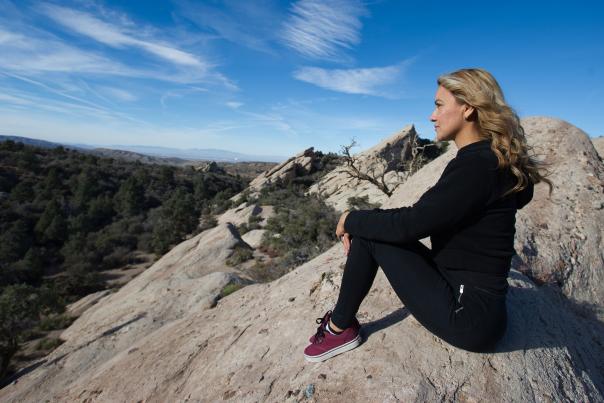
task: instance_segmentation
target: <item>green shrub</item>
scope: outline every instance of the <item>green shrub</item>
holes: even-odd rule
[[[57,338],[45,338],[36,343],[36,347],[35,345],[36,350],[40,350],[44,351],[53,350],[57,347],[63,343],[63,341]]]
[[[202,216],[201,223],[198,228],[200,232],[209,229],[216,227],[218,224],[218,222],[215,216],[211,215],[204,215],[206,216]]]
[[[249,232],[249,228],[247,224],[245,223],[243,223],[237,227],[237,229],[240,235],[244,235],[245,233]]]
[[[226,261],[226,264],[230,266],[236,266],[244,262],[253,258],[253,251],[247,247],[238,245],[233,250],[233,252]]]
[[[55,315],[50,315],[40,320],[38,327],[40,330],[45,331],[64,329],[70,326],[72,322],[76,319],[66,314],[53,314]]]
[[[233,283],[229,283],[221,290],[220,294],[220,298],[223,298],[236,291],[244,287],[242,284]]]
[[[347,202],[349,209],[354,210],[368,210],[380,207],[379,204],[369,202],[367,195],[360,197],[352,197],[348,198]]]

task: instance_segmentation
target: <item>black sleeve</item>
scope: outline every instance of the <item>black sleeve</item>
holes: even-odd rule
[[[521,209],[525,206],[532,200],[534,192],[534,185],[529,179],[529,182],[526,188],[521,191],[517,193],[517,209]]]
[[[441,231],[452,228],[474,212],[482,208],[487,204],[493,184],[487,164],[477,156],[466,156],[462,159],[455,158],[449,162],[438,182],[421,196],[413,206],[375,211],[371,210],[360,210],[350,212],[345,221],[345,231],[354,236],[358,236],[374,240],[393,243],[403,243],[420,239]]]

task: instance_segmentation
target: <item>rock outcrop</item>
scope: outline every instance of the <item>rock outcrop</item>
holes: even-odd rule
[[[30,373],[0,391],[1,401],[100,401],[104,402],[137,401],[191,401],[208,402],[226,399],[244,402],[269,401],[454,401],[602,401],[604,371],[602,358],[601,329],[588,326],[568,309],[556,292],[537,287],[519,272],[511,272],[508,308],[510,315],[508,331],[496,352],[485,354],[469,353],[447,345],[423,328],[403,307],[380,269],[368,296],[360,307],[358,318],[363,324],[364,343],[357,349],[323,363],[306,363],[301,353],[316,326],[315,319],[335,304],[344,261],[341,245],[337,246],[272,283],[250,285],[220,300],[214,309],[194,312],[124,344],[135,323],[119,328],[105,338],[108,345],[122,347],[110,351],[102,362],[87,361],[90,346],[85,339],[70,339]]]
[[[133,352],[132,347],[139,341],[161,328],[194,312],[199,313],[215,306],[222,289],[229,284],[250,284],[249,279],[224,264],[234,247],[242,242],[231,224],[223,224],[202,233],[178,245],[144,272],[113,294],[104,295],[59,336],[66,342],[57,348],[32,375],[35,379],[39,376],[51,378],[55,388],[67,387],[83,374],[106,365],[121,352]],[[16,399],[20,401],[43,401],[52,397],[33,396]],[[5,401],[3,395],[6,388],[0,391],[0,401]],[[172,346],[170,337],[164,342]],[[126,379],[129,374],[121,374]],[[124,395],[123,400],[129,400]]]
[[[259,215],[263,211],[262,207],[254,204],[248,206],[247,203],[242,203],[242,204],[234,208],[228,210],[222,214],[218,218],[218,223],[223,224],[230,223],[235,226],[239,226],[244,223],[247,223],[250,217]]]
[[[314,319],[333,307],[337,299],[345,258],[340,244],[271,283],[249,285],[228,296],[208,302],[225,284],[243,279],[242,273],[229,272],[223,262],[240,240],[231,224],[222,224],[178,245],[158,262],[115,294],[104,297],[83,314],[62,336],[66,342],[0,392],[0,401],[14,402],[31,401],[184,401],[205,402],[227,400],[246,402],[267,401],[520,401],[604,401],[604,329],[602,323],[589,316],[577,315],[573,302],[589,296],[577,292],[577,283],[593,288],[596,297],[602,265],[591,267],[590,253],[600,253],[602,245],[585,240],[576,254],[576,263],[562,287],[572,303],[552,286],[538,286],[516,269],[510,272],[508,302],[509,323],[507,333],[494,352],[482,354],[470,353],[450,346],[427,331],[406,311],[381,270],[357,315],[363,326],[363,345],[323,363],[306,363],[302,353],[317,325]],[[518,213],[517,238],[520,268],[536,276],[542,260],[564,256],[573,240],[571,224],[599,243],[602,235],[585,221],[599,222],[602,210],[586,209],[591,201],[587,189],[601,197],[602,189],[597,187],[601,171],[577,130],[558,120],[535,118],[524,121],[528,134],[536,139],[555,165],[555,196],[548,200],[544,186],[537,184],[534,201]],[[412,205],[439,177],[456,150],[453,144],[449,151],[423,167],[398,188],[384,208]],[[554,223],[543,229],[540,224],[547,213],[551,221],[559,220],[565,213],[569,216],[556,224],[559,231],[554,242]],[[523,251],[529,239],[534,239],[536,253]],[[571,214],[563,196],[573,199]],[[562,154],[564,149],[575,158],[575,164]]]
[[[414,125],[409,125],[376,145],[354,156],[357,160],[361,172],[373,172],[373,176],[378,176],[385,171],[384,179],[389,188],[393,188],[404,179],[394,170],[401,162],[409,159],[411,155],[411,144],[417,136]],[[328,173],[316,183],[311,186],[308,191],[311,194],[319,194],[325,198],[325,202],[339,211],[343,211],[349,208],[348,203],[348,197],[367,197],[369,202],[380,205],[388,201],[388,196],[375,185],[367,181],[358,181],[347,174],[346,166],[341,166]]]
[[[225,170],[221,167],[214,161],[209,162],[203,163],[194,168],[198,171],[204,172],[213,173],[225,174]]]
[[[558,283],[566,296],[585,314],[594,314],[604,321],[604,233],[604,166],[588,136],[577,128],[561,120],[533,116],[522,121],[529,143],[548,164],[554,189],[550,199],[548,195],[548,187],[544,184],[537,184],[533,201],[517,213],[517,231],[515,247],[520,259],[514,261],[514,266],[539,281]]]
[[[250,182],[249,189],[252,191],[258,191],[266,185],[279,180],[286,181],[298,176],[309,174],[318,168],[319,164],[319,160],[315,154],[313,146],[303,151],[291,158],[260,175]]]

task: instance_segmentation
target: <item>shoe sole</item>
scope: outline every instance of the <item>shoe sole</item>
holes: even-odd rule
[[[360,345],[361,339],[362,339],[360,333],[356,338],[345,344],[341,346],[328,351],[320,355],[315,356],[311,356],[304,354],[305,359],[310,362],[321,362],[337,355],[353,349]]]

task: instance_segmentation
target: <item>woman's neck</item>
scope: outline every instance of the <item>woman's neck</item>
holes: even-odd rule
[[[458,149],[460,149],[469,144],[479,141],[484,139],[480,135],[478,130],[474,124],[469,125],[458,133],[454,140]]]

